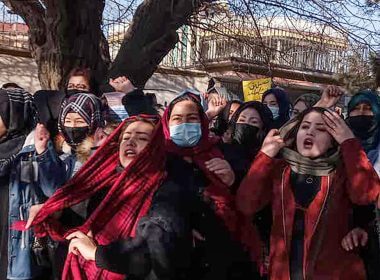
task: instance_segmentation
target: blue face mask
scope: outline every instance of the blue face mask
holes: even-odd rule
[[[273,106],[267,105],[267,106],[270,110],[272,113],[274,121],[275,120],[279,118],[279,107],[275,106]]]
[[[178,125],[170,126],[170,137],[173,142],[178,146],[183,147],[194,147],[199,141],[202,135],[201,127],[201,123],[183,123]]]

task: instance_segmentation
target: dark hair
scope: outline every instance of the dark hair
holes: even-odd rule
[[[156,127],[156,123],[154,123],[154,121],[150,119],[138,116],[136,116],[131,120],[126,122],[122,128],[121,131],[118,141],[119,145],[121,143],[123,136],[126,130],[131,124],[139,121],[142,122],[152,125],[153,129],[154,128]]]
[[[4,89],[11,88],[17,88],[21,89],[23,88],[18,85],[18,84],[11,82],[10,83],[6,83],[2,85],[3,90]]]
[[[302,113],[293,119],[288,122],[297,122],[297,123],[294,127],[289,130],[283,138],[284,142],[289,143],[290,143],[290,147],[293,148],[296,146],[296,138],[301,125],[303,120],[306,116],[307,115],[312,112],[316,112],[322,114],[327,111],[328,111],[328,109],[320,107],[311,107],[302,112]],[[335,148],[340,145],[338,145],[338,144],[332,136],[333,144],[333,148]]]
[[[66,87],[67,88],[69,81],[70,78],[76,76],[82,76],[88,81],[90,88],[90,92],[98,96],[99,94],[99,85],[92,70],[89,68],[75,68],[69,73],[68,77]]]
[[[198,111],[200,115],[200,117],[202,116],[204,111],[199,97],[191,93],[186,93],[182,95],[173,100],[169,105],[169,118],[175,105],[180,102],[185,101],[190,101],[196,104],[198,108]]]

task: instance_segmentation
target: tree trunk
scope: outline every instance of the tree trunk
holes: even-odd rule
[[[29,27],[31,50],[38,66],[39,78],[43,89],[55,89],[62,88],[66,83],[68,73],[76,66],[87,67],[95,71],[97,80],[102,82],[106,76],[110,60],[108,46],[101,29],[101,23],[105,0],[43,0],[35,1],[1,0],[17,14],[21,16]],[[114,77],[125,75],[138,87],[143,87],[147,81],[152,75],[162,60],[178,41],[177,29],[186,23],[191,15],[205,2],[213,2],[211,0],[144,0],[137,10],[122,45],[109,73],[108,77]]]
[[[45,7],[38,3],[38,1],[22,3],[18,0],[10,0],[5,3],[24,19],[29,27],[29,36],[32,55],[37,63],[39,79],[43,89],[58,89],[64,87],[67,81],[67,77],[70,71],[76,67],[84,67],[93,70],[96,78],[99,82],[103,80],[107,73],[110,60],[107,44],[101,29],[102,15],[105,3],[104,0],[54,0],[44,1]]]
[[[135,86],[142,88],[155,71],[162,60],[178,41],[177,29],[186,23],[195,10],[200,7],[203,1],[195,0],[145,0],[138,8],[133,18],[133,22],[129,28],[116,58],[109,72],[109,77],[115,77],[125,75],[130,79]]]

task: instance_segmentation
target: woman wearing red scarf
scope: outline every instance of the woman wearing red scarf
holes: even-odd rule
[[[217,140],[209,137],[209,123],[201,105],[200,95],[187,92],[174,99],[165,112],[162,122],[166,141],[166,148],[168,155],[166,168],[169,176],[179,185],[195,194],[195,199],[192,203],[192,215],[190,223],[194,233],[194,252],[192,258],[192,268],[189,279],[256,279],[252,271],[253,266],[244,253],[238,241],[239,237],[238,228],[242,229],[242,224],[238,224],[237,217],[234,207],[233,198],[230,193],[230,188],[233,184],[235,179],[234,174],[230,166],[216,146]]]
[[[159,189],[167,189],[174,190],[178,189],[172,182],[166,182],[164,140],[161,125],[155,125],[147,118],[134,117],[123,122],[71,180],[54,194],[46,203],[33,222],[34,229],[40,236],[49,235],[56,240],[74,239],[70,247],[75,252],[67,257],[63,274],[63,279],[105,279],[116,280],[125,278],[125,274],[129,275],[134,279],[143,279],[147,275],[156,274],[158,279],[170,279],[159,277],[163,274],[166,278],[170,273],[170,258],[179,258],[175,251],[182,248],[180,243],[175,243],[177,239],[165,234],[162,229],[183,236],[189,231],[180,226],[173,228],[171,224],[162,224],[162,219],[158,216],[151,216],[152,209],[160,213],[152,200],[157,199]],[[90,199],[88,208],[89,216],[81,226],[73,229],[67,229],[57,220],[53,218],[53,214],[84,201]],[[96,254],[96,262],[80,254],[80,250],[75,251],[77,241],[87,233],[92,236],[98,247]],[[129,250],[128,259],[120,259],[116,264],[117,258],[110,255],[117,244],[113,243],[119,240],[129,240],[128,245],[122,244],[125,250]],[[179,199],[172,202],[173,209],[163,209],[169,212],[178,212],[176,203],[187,203]],[[170,248],[163,248],[159,247],[163,235]],[[120,270],[120,262],[125,266]],[[152,242],[157,247],[151,248]],[[164,257],[161,252],[167,253]]]
[[[322,108],[315,107],[307,110],[279,130],[271,130],[267,136],[247,175],[240,186],[237,196],[237,205],[246,216],[250,217],[271,201],[273,217],[270,245],[270,261],[269,276],[271,280],[302,280],[306,279],[325,280],[358,280],[366,278],[363,264],[358,255],[346,252],[341,246],[341,241],[349,228],[349,220],[352,209],[352,203],[361,204],[375,203],[379,206],[380,181],[359,142],[338,114]],[[275,159],[281,149],[282,159]]]

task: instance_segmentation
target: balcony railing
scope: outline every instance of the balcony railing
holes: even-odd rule
[[[323,43],[312,40],[296,38],[288,35],[284,32],[282,37],[275,32],[267,32],[272,35],[260,38],[260,40],[253,38],[231,38],[219,35],[214,35],[196,36],[183,29],[180,33],[180,42],[163,60],[162,65],[167,67],[190,68],[197,68],[220,62],[227,62],[236,59],[250,64],[271,66],[272,67],[289,68],[302,71],[319,72],[330,74],[338,74],[346,72],[350,66],[347,62],[350,58],[354,57],[362,63],[365,63],[368,57],[368,48],[361,46],[352,46],[348,44],[334,44],[333,42]]]

